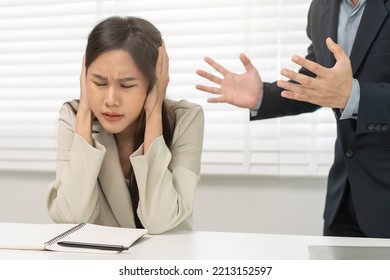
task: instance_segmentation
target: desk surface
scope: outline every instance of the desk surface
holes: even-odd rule
[[[257,234],[253,233],[211,232],[194,231],[192,232],[180,232],[158,235],[146,235],[138,241],[127,251],[116,255],[96,254],[72,253],[65,253],[46,251],[8,250],[0,250],[0,260],[13,260],[40,259],[44,260],[65,259],[81,259],[94,260],[103,259],[126,260],[150,260],[155,259],[178,260],[223,260],[236,259],[249,260],[253,259],[284,260],[309,260],[308,245],[333,245],[356,246],[390,246],[390,239],[355,238],[291,235]]]

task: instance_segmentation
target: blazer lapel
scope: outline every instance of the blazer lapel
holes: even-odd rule
[[[112,134],[111,134],[103,130],[94,136],[95,139],[106,148],[106,152],[99,175],[99,179],[102,191],[104,194],[110,206],[112,211],[121,227],[135,227],[131,201],[129,193],[123,175],[115,140]]]
[[[380,28],[387,17],[388,16],[388,12],[384,4],[385,0],[368,0],[358,29],[350,57],[353,73],[355,74],[359,68],[367,52]]]

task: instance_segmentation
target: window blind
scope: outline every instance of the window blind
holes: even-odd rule
[[[204,108],[206,121],[202,166],[202,174],[275,175],[322,176],[327,174],[332,160],[335,131],[333,115],[329,109],[322,109],[315,113],[269,120],[249,122],[249,111],[225,104],[207,104],[206,99],[209,95],[195,90],[195,84],[207,82],[195,74],[196,69],[212,70],[203,60],[203,56],[210,56],[229,69],[236,72],[245,71],[237,56],[242,52],[246,53],[258,69],[263,81],[274,81],[280,77],[279,72],[282,67],[297,68],[289,59],[294,54],[305,55],[308,42],[305,32],[306,18],[310,0],[216,0],[164,1],[142,0],[110,1],[44,0],[1,0],[0,6],[0,170],[11,170],[54,171],[56,154],[56,131],[58,112],[63,102],[79,97],[79,75],[88,33],[99,20],[112,15],[129,15],[145,18],[157,26],[163,34],[170,60],[170,83],[167,96],[173,99],[185,99],[199,104]]]

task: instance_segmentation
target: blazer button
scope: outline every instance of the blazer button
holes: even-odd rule
[[[373,131],[375,127],[375,124],[369,124],[367,127],[368,130]]]
[[[381,130],[384,131],[388,130],[389,126],[390,125],[385,124],[383,126],[382,124]]]
[[[347,149],[346,154],[347,157],[350,158],[354,155],[354,153],[352,149]]]

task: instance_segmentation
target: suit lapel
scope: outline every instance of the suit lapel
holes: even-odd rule
[[[350,57],[353,73],[355,74],[359,68],[363,60],[377,33],[388,15],[388,13],[383,0],[368,0],[358,29]]]
[[[333,55],[329,50],[326,45],[326,38],[329,37],[336,41],[337,41],[337,34],[338,18],[339,12],[340,0],[333,0],[329,1],[326,1],[326,3],[319,20],[322,32],[320,40],[320,45],[323,47],[321,52],[324,56],[324,60],[323,65],[326,67],[333,67],[335,63],[335,59]]]
[[[135,227],[131,201],[129,193],[123,175],[115,140],[113,135],[101,129],[101,131],[93,136],[95,139],[106,148],[106,152],[99,175],[99,179],[102,191],[104,194],[110,206],[112,211],[120,226],[131,227]]]

